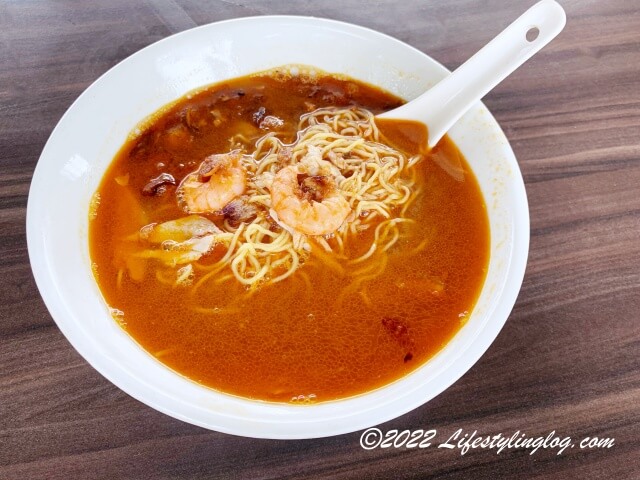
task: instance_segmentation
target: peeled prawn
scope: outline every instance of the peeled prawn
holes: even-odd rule
[[[239,152],[235,151],[225,154],[217,154],[207,157],[202,163],[197,171],[186,176],[178,187],[177,194],[179,204],[187,213],[203,213],[220,211],[230,202],[244,193],[246,186],[246,171],[241,162],[242,156]]]
[[[338,189],[335,177],[328,175],[309,175],[309,173],[321,173],[296,165],[283,168],[275,175],[271,187],[271,204],[280,221],[297,232],[308,235],[322,235],[334,232],[341,226],[351,211],[350,205]],[[299,177],[303,178],[299,184]]]

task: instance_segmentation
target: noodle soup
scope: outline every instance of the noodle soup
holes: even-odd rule
[[[489,241],[488,221],[482,196],[471,170],[447,136],[428,154],[406,143],[402,124],[377,125],[372,115],[399,106],[402,101],[388,93],[348,78],[322,74],[292,76],[278,70],[227,81],[184,97],[147,120],[118,153],[96,193],[90,224],[90,249],[97,282],[116,320],[143,348],[173,370],[197,382],[223,392],[261,400],[304,403],[348,397],[385,385],[412,371],[438,352],[465,322],[482,287],[488,263]]]

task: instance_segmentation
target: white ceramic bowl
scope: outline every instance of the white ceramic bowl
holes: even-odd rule
[[[244,436],[289,439],[329,436],[359,430],[397,417],[427,402],[461,377],[481,356],[496,337],[512,309],[523,278],[528,251],[529,219],[524,185],[515,157],[499,125],[480,102],[449,132],[475,172],[487,204],[491,231],[491,257],[486,281],[477,304],[466,325],[441,352],[411,374],[383,388],[353,398],[307,406],[300,406],[252,401],[213,391],[174,373],[140,348],[113,320],[91,273],[87,234],[89,202],[112,158],[136,124],[154,111],[197,87],[286,64],[312,65],[326,71],[342,73],[379,86],[410,101],[447,74],[445,68],[421,52],[397,40],[371,30],[339,22],[314,18],[278,16],[247,18],[211,24],[183,32],[149,46],[118,64],[95,82],[71,106],[52,133],[40,157],[31,185],[27,213],[27,230],[29,254],[36,283],[55,322],[77,351],[100,373],[131,396],[168,415],[210,429]]]

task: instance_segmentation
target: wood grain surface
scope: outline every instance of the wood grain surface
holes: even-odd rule
[[[484,99],[504,129],[519,160],[527,188],[531,214],[531,249],[526,277],[516,305],[504,329],[482,359],[456,384],[422,407],[383,425],[380,429],[437,429],[441,443],[459,428],[484,435],[522,431],[533,437],[554,431],[577,442],[559,456],[556,450],[505,450],[499,455],[493,450],[408,449],[363,450],[359,444],[360,432],[324,439],[300,441],[255,440],[212,432],[167,417],[127,396],[92,369],[73,349],[53,322],[38,293],[30,270],[25,237],[25,212],[31,176],[40,153],[55,124],[77,96],[102,73],[137,50],[178,31],[222,19],[265,14],[303,14],[339,19],[377,29],[411,44],[454,69],[527,8],[534,0],[308,1],[266,0],[190,1],[0,1],[0,479],[239,478],[640,478],[640,4],[636,1],[563,0],[569,23],[561,35]],[[613,448],[585,450],[577,446],[579,439],[596,436],[616,439]]]

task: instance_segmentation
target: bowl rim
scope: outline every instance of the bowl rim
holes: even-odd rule
[[[502,136],[514,167],[513,186],[519,196],[521,216],[515,219],[513,247],[507,274],[509,281],[501,292],[500,302],[491,314],[492,322],[485,324],[474,340],[472,348],[464,350],[466,361],[449,364],[446,370],[448,378],[430,391],[427,398],[416,396],[411,400],[405,396],[403,405],[385,410],[379,405],[373,423],[361,414],[356,422],[344,423],[344,417],[353,417],[347,414],[343,417],[333,417],[323,431],[307,431],[302,435],[299,428],[288,428],[300,419],[261,422],[258,428],[250,422],[230,427],[195,418],[174,405],[170,406],[159,396],[140,391],[125,382],[103,363],[104,358],[97,358],[87,345],[83,345],[77,332],[73,332],[62,319],[69,315],[73,316],[61,299],[51,272],[40,267],[48,263],[39,234],[36,188],[43,171],[43,163],[59,131],[80,102],[98,88],[104,78],[114,74],[122,64],[133,62],[140,56],[164,43],[173,41],[194,31],[232,24],[250,24],[254,22],[311,22],[359,32],[367,36],[394,43],[400,48],[413,51],[448,72],[445,67],[425,53],[393,37],[369,28],[341,21],[311,16],[281,15],[269,15],[237,18],[206,24],[168,36],[139,50],[120,62],[96,79],[71,105],[60,119],[47,141],[34,171],[29,193],[26,219],[28,251],[32,270],[38,288],[50,314],[64,335],[82,357],[112,383],[141,402],[175,418],[210,429],[214,429],[221,432],[258,438],[296,439],[324,437],[352,432],[391,420],[412,410],[434,398],[454,383],[475,364],[493,342],[504,325],[514,305],[524,277],[529,247],[529,212],[524,182],[513,152],[499,124],[488,111],[489,119]],[[288,408],[313,410],[331,403],[347,403],[356,398],[365,398],[376,390],[358,396],[310,406],[284,406]],[[266,402],[239,399],[263,407]],[[374,407],[365,409],[362,413],[373,411]],[[403,378],[418,372],[418,368]],[[212,390],[217,395],[228,395]],[[309,421],[309,426],[319,423]]]

